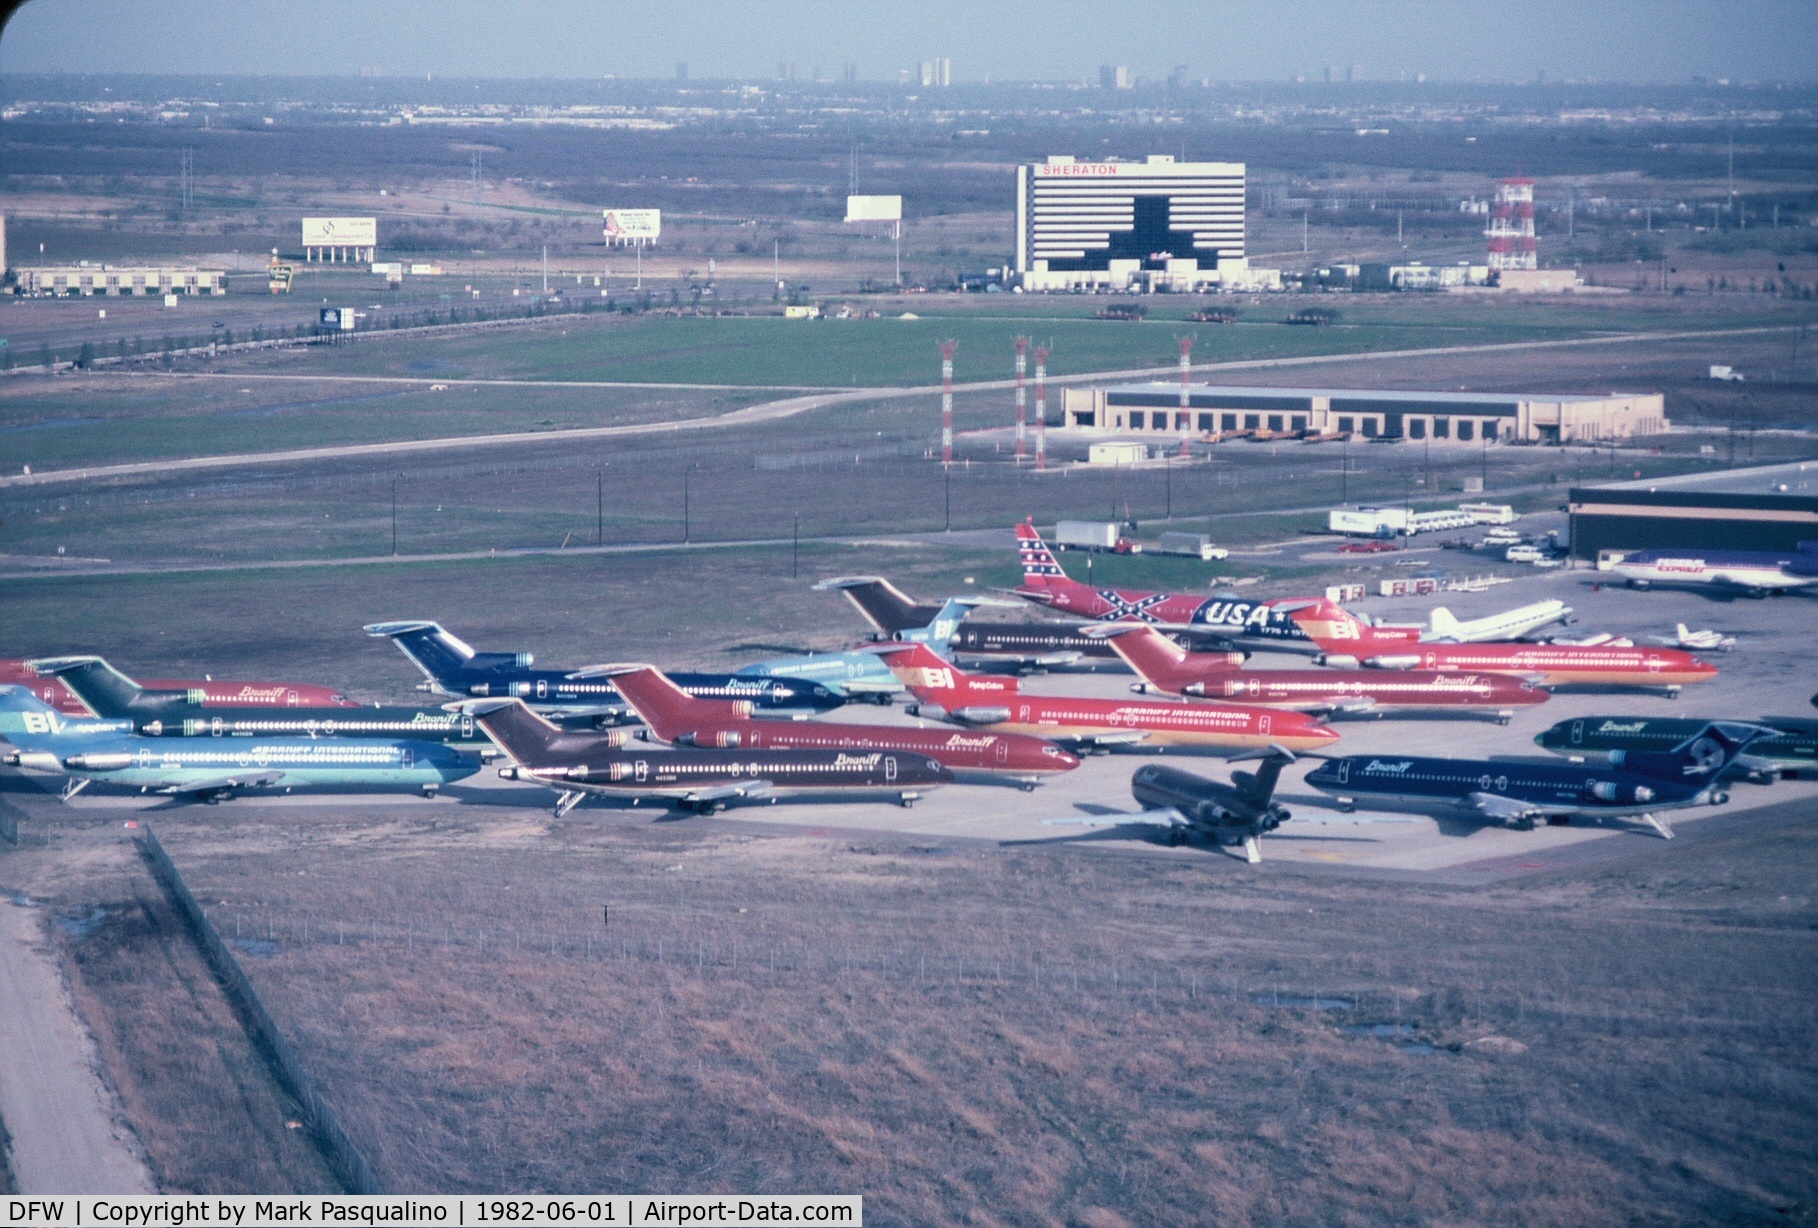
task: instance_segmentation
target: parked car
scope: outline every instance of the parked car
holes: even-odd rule
[[[1348,542],[1338,547],[1338,552],[1356,554],[1372,554],[1395,551],[1401,548],[1397,544],[1391,541],[1377,540]]]
[[[1504,554],[1505,561],[1534,564],[1540,561],[1547,556],[1536,546],[1524,544],[1509,546]]]

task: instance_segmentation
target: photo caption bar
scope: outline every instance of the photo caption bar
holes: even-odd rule
[[[458,1228],[590,1226],[690,1228],[715,1225],[784,1224],[862,1226],[862,1195],[670,1196],[426,1196],[322,1195],[275,1197],[239,1196],[124,1195],[120,1196],[7,1197],[0,1200],[0,1228],[192,1228],[197,1225],[249,1228],[304,1225],[422,1226]]]

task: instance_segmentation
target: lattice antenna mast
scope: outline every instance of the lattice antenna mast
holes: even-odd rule
[[[957,348],[957,341],[950,339],[941,342],[943,391],[942,396],[942,464],[950,467],[953,458],[953,358]]]
[[[1046,411],[1045,381],[1047,360],[1051,351],[1049,345],[1042,345],[1035,348],[1036,415],[1035,461],[1037,470],[1045,469],[1046,453],[1045,439]]]
[[[1177,428],[1180,433],[1180,455],[1183,459],[1189,456],[1189,435],[1191,420],[1189,390],[1191,371],[1190,353],[1195,339],[1190,336],[1179,337],[1180,353],[1179,363],[1180,381],[1179,404]]]
[[[1498,180],[1493,210],[1488,229],[1488,266],[1492,273],[1502,270],[1535,270],[1537,266],[1533,204],[1534,180],[1525,178]]]
[[[1025,380],[1027,353],[1030,343],[1029,338],[1020,336],[1014,339],[1016,384],[1015,393],[1016,427],[1015,434],[1015,464],[1022,465],[1026,459],[1026,387]]]

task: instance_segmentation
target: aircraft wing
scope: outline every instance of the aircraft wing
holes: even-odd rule
[[[162,795],[175,796],[210,794],[236,789],[274,786],[282,780],[282,772],[266,770],[239,775],[227,775],[199,781],[181,781],[160,787],[155,791]]]
[[[761,796],[773,790],[773,782],[765,780],[752,780],[736,783],[720,785],[692,791],[684,795],[682,799],[689,803],[714,802],[749,798]]]
[[[1149,737],[1146,730],[1133,729],[1129,730],[1115,730],[1104,733],[1072,737],[1064,736],[1050,736],[1049,740],[1073,746],[1105,748],[1136,745]]]
[[[907,690],[902,683],[893,678],[859,678],[840,681],[831,685],[836,689],[850,695],[869,695],[873,694],[892,695],[899,694]]]
[[[1475,792],[1468,795],[1465,801],[1467,805],[1481,815],[1503,821],[1542,818],[1548,815],[1573,813],[1573,808],[1549,808],[1501,795]]]
[[[1129,813],[1114,812],[1045,819],[1041,820],[1042,826],[1061,826],[1070,825],[1093,826],[1146,825],[1168,827],[1181,827],[1189,825],[1188,820],[1178,809],[1170,807]]]

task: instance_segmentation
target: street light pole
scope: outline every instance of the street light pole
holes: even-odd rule
[[[689,465],[684,471],[684,544],[688,544],[690,540],[690,480],[694,465]]]
[[[596,517],[596,545],[603,547],[603,470],[597,472]]]
[[[792,539],[792,569],[791,573],[792,579],[797,578],[799,569],[799,535],[800,517],[798,511],[794,516],[794,523]]]
[[[398,537],[397,514],[398,509],[397,488],[397,483],[403,475],[399,473],[392,478],[391,504],[391,553],[395,558],[398,554]]]
[[[1348,436],[1341,441],[1341,506],[1348,503]]]
[[[1168,458],[1164,458],[1165,488],[1165,519],[1171,521],[1172,517],[1171,484],[1171,462]]]

